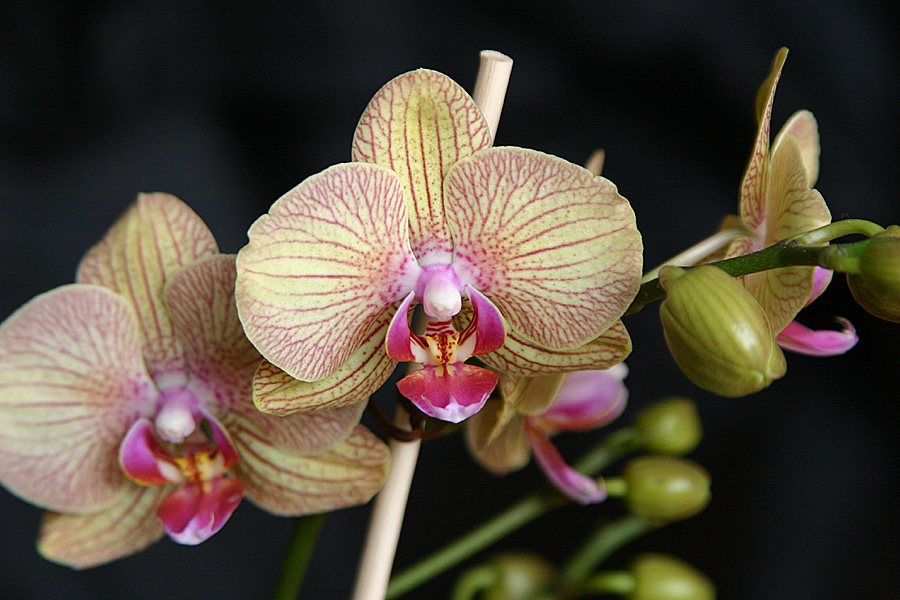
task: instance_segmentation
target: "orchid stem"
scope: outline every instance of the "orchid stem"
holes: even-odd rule
[[[551,510],[572,502],[548,486],[525,497],[460,538],[402,571],[392,578],[387,590],[387,598],[396,598],[437,576]],[[582,457],[575,465],[577,469],[588,475],[594,476],[613,462],[640,446],[639,437],[632,428],[624,428],[606,437],[602,443]]]
[[[654,528],[654,524],[646,518],[635,515],[626,515],[612,522],[606,523],[597,530],[594,534],[571,559],[561,573],[559,581],[562,589],[577,589],[596,569],[600,564],[621,547],[648,532]]]
[[[294,528],[278,582],[272,600],[295,600],[298,596],[316,541],[324,523],[326,514],[322,513],[295,518]]]
[[[382,600],[385,595],[397,545],[420,446],[420,440],[405,442],[391,440],[390,444],[392,459],[391,469],[383,488],[376,498],[365,545],[358,570],[353,600]],[[494,139],[512,67],[512,59],[496,51],[482,51],[473,98],[481,110]],[[398,403],[395,424],[404,429],[409,429],[409,413]]]

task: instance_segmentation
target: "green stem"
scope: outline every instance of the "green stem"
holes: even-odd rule
[[[293,531],[273,598],[273,600],[295,600],[298,596],[315,544],[325,519],[325,513],[296,518]]]
[[[466,572],[460,577],[455,586],[450,600],[471,600],[481,591],[497,583],[498,579],[498,575],[497,571],[494,567],[486,565],[482,565]]]
[[[437,576],[549,511],[568,504],[569,500],[550,487],[546,487],[525,497],[455,541],[426,557],[392,577],[387,590],[386,599],[396,598]],[[613,462],[639,446],[638,438],[633,429],[625,428],[606,437],[603,442],[580,459],[575,466],[577,470],[593,476]]]
[[[603,525],[596,532],[571,559],[561,573],[559,582],[562,589],[576,589],[597,569],[595,568],[621,547],[653,529],[653,523],[646,518],[635,515],[626,515],[612,522]]]
[[[835,249],[846,245],[823,246],[832,240],[849,235],[858,234],[870,237],[884,231],[883,227],[872,222],[858,219],[849,219],[836,222],[811,231],[796,235],[756,252],[723,260],[707,263],[718,267],[735,277],[772,269],[794,266],[821,266],[832,268],[837,265],[824,264],[825,258],[835,256]],[[643,282],[625,315],[637,313],[647,304],[665,298],[665,293],[659,285],[658,278]],[[681,267],[687,269],[695,267]]]

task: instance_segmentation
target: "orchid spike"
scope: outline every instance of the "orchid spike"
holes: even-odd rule
[[[619,320],[639,287],[642,245],[630,206],[612,183],[562,159],[522,148],[490,148],[491,138],[478,106],[460,86],[439,72],[419,70],[396,77],[379,91],[362,114],[354,137],[351,163],[335,165],[303,181],[274,204],[249,230],[249,243],[238,253],[237,305],[247,335],[267,360],[255,383],[254,398],[259,409],[280,414],[359,404],[385,382],[397,361],[415,362],[425,367],[406,376],[397,388],[428,416],[456,422],[474,414],[484,405],[497,383],[497,374],[465,362],[474,355],[493,369],[542,374],[581,369],[587,363],[605,368],[622,361],[631,345]],[[420,304],[425,326],[420,334],[410,326],[411,311]]]
[[[628,372],[624,362],[603,371],[584,371],[535,378],[501,377],[501,398],[489,402],[486,408],[468,422],[466,432],[469,449],[478,461],[489,470],[499,475],[524,466],[532,453],[550,482],[571,499],[583,504],[596,503],[605,499],[606,493],[603,483],[578,472],[566,463],[549,438],[559,431],[583,431],[604,426],[619,416],[624,409],[628,393],[623,381]]]
[[[358,423],[361,406],[279,418],[259,413],[251,401],[252,379],[262,359],[243,334],[234,303],[235,257],[219,254],[214,238],[200,218],[176,197],[165,194],[143,194],[80,263],[77,283],[55,289],[28,302],[0,325],[0,482],[17,496],[50,510],[43,522],[37,548],[47,559],[78,568],[95,566],[135,553],[165,535],[182,544],[199,544],[221,529],[244,496],[271,513],[292,515],[323,511],[366,501],[379,489],[387,470],[387,447]]]
[[[813,188],[819,173],[820,144],[816,119],[809,111],[801,110],[791,116],[770,145],[770,122],[775,91],[787,54],[787,49],[783,48],[776,55],[770,74],[758,92],[756,106],[758,126],[755,146],[741,184],[739,226],[745,231],[727,249],[723,257],[730,258],[759,250],[791,236],[831,223],[831,215],[821,194]],[[850,329],[825,335],[808,335],[801,326],[793,326],[792,321],[801,309],[814,299],[824,290],[831,278],[831,271],[815,267],[788,267],[743,276],[743,283],[759,302],[774,332],[781,332],[776,339],[784,348],[805,354],[830,355],[846,352],[855,344],[856,338]],[[798,336],[803,339],[802,343],[792,343]],[[842,337],[836,344],[835,336]]]

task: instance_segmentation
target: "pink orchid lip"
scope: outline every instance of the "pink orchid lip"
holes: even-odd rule
[[[171,493],[162,500],[157,510],[157,515],[170,538],[177,543],[188,545],[195,545],[204,541],[216,533],[223,527],[242,500],[244,487],[241,482],[232,478],[218,477],[210,481],[191,483]]]
[[[795,321],[790,322],[776,338],[777,343],[783,348],[797,353],[812,356],[834,356],[844,354],[856,345],[858,338],[855,328],[847,319],[837,318],[837,322],[842,326],[842,331],[828,330],[812,330]]]
[[[475,414],[482,408],[497,384],[499,376],[492,371],[463,363],[454,363],[445,365],[427,366],[409,374],[397,383],[398,390],[415,404],[424,414],[437,419],[457,423]]]
[[[547,477],[560,491],[573,500],[582,504],[589,504],[603,501],[607,494],[603,484],[583,474],[566,464],[558,450],[552,443],[544,431],[530,424],[526,428],[535,458],[538,464]]]

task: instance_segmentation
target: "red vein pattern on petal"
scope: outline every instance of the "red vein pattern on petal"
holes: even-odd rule
[[[348,163],[334,166],[305,180],[273,204],[268,214],[259,218],[248,231],[250,242],[238,253],[236,292],[239,314],[247,336],[268,360],[299,380],[314,381],[324,378],[338,369],[380,326],[379,318],[411,290],[419,269],[409,248],[407,218],[400,183],[394,172],[376,165]]]
[[[630,336],[621,320],[617,320],[609,329],[598,337],[583,345],[572,349],[556,350],[544,348],[513,333],[509,334],[503,347],[495,352],[480,357],[483,362],[495,370],[514,375],[532,377],[563,372],[606,369],[621,362],[630,354],[632,347]]]
[[[249,409],[225,414],[223,421],[235,444],[243,440],[246,444],[255,439],[264,439],[285,451],[305,454],[320,453],[331,449],[345,440],[359,422],[366,405],[362,402],[350,406],[327,410],[321,410],[309,413],[296,413],[285,416],[268,415],[257,410],[251,405]]]
[[[759,89],[756,100],[756,114],[758,128],[753,151],[741,183],[740,204],[740,215],[746,227],[765,236],[765,231],[760,231],[765,219],[765,196],[767,187],[771,114],[775,91],[787,54],[787,49],[782,48],[776,55],[768,77]]]
[[[203,256],[218,253],[218,247],[210,231],[199,217],[185,204],[173,195],[161,193],[139,195],[136,201],[117,221],[100,242],[90,249],[78,267],[77,282],[99,284],[119,293],[131,301],[137,312],[144,345],[144,356],[151,375],[183,370],[184,365],[182,352],[174,336],[171,324],[162,301],[163,287],[167,278],[174,270]]]
[[[90,568],[137,553],[160,539],[164,534],[163,528],[156,518],[156,509],[163,497],[172,490],[173,486],[142,487],[130,483],[123,489],[113,505],[101,512],[83,515],[71,514],[47,513],[44,517],[37,545],[39,551],[45,559],[77,569]]]
[[[506,317],[509,330],[548,348],[575,348],[597,337],[621,316],[638,290],[642,260],[642,244],[632,209],[612,183],[562,159],[531,150],[516,148],[490,148],[454,165],[444,185],[448,219],[455,244],[454,259],[461,277],[491,299]]]
[[[230,410],[245,409],[252,410],[251,397],[252,380],[262,357],[246,337],[238,317],[234,296],[234,285],[236,274],[234,255],[217,254],[205,257],[181,269],[171,276],[165,288],[165,297],[176,337],[184,348],[191,376],[204,382],[213,395],[205,401],[211,411],[217,414],[224,414]]]
[[[265,510],[278,515],[300,515],[327,511],[367,502],[381,487],[387,474],[390,454],[387,446],[360,424],[345,441],[329,452],[315,455],[304,455],[285,451],[260,437],[241,436],[236,440],[243,461],[236,467],[236,474],[245,485],[245,494],[253,502]]]
[[[464,89],[448,77],[435,71],[420,69],[394,78],[378,91],[361,116],[353,139],[352,156],[354,161],[378,164],[389,168],[399,175],[409,209],[411,247],[416,256],[421,258],[433,252],[450,255],[451,241],[445,222],[442,185],[447,171],[457,161],[492,144],[487,124],[477,106]]]
[[[9,317],[0,328],[0,479],[11,491],[31,502],[59,511],[99,510],[110,504],[126,481],[117,461],[118,446],[132,422],[144,411],[152,408],[157,392],[143,365],[136,315],[127,300],[103,287],[74,283],[37,296]]]
[[[364,406],[369,397],[387,381],[397,364],[384,350],[385,326],[378,330],[332,374],[315,382],[305,382],[297,380],[269,362],[264,360],[257,371],[253,381],[253,401],[260,411],[279,416],[284,416],[299,412],[307,412],[332,409],[355,405]],[[390,314],[386,314],[381,318],[386,322]]]

